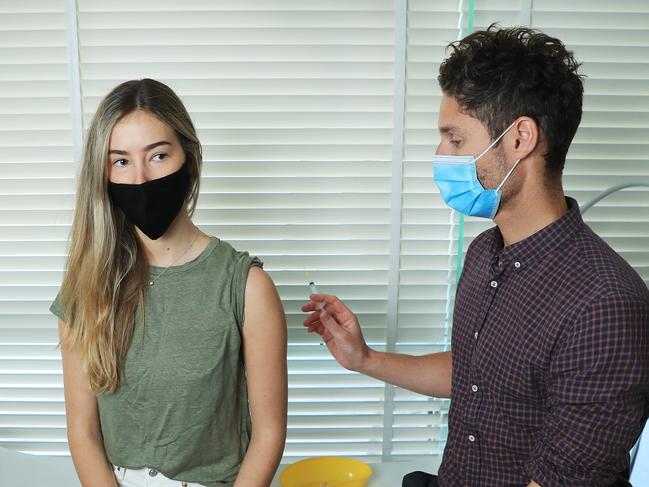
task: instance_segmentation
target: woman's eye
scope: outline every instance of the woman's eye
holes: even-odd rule
[[[120,159],[113,161],[113,165],[120,166],[118,167],[122,167],[128,162],[124,159]]]
[[[167,156],[167,154],[165,153],[158,153],[153,156],[153,159],[156,160],[160,161],[166,158]]]

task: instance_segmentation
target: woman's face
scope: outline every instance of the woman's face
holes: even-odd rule
[[[116,123],[111,133],[109,144],[108,163],[108,178],[112,183],[129,184],[139,184],[166,176],[177,171],[185,161],[185,153],[174,130],[149,112],[144,110],[137,110],[126,115]]]

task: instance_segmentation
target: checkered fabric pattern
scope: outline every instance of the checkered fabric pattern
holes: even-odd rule
[[[457,293],[452,334],[452,400],[449,415],[449,436],[439,474],[440,487],[480,487],[527,486],[532,479],[543,487],[629,485],[620,474],[628,468],[628,453],[642,430],[649,413],[649,290],[637,273],[582,221],[577,202],[567,197],[569,209],[563,217],[521,242],[505,247],[499,230],[493,227],[476,238],[468,250]]]

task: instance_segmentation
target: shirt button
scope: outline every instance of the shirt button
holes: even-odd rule
[[[514,265],[516,268],[520,268],[521,267],[521,263],[517,261],[517,262],[514,263]]]
[[[157,470],[156,470],[152,468],[148,470],[150,471],[148,472],[149,476],[153,477],[157,475],[158,474]]]
[[[490,286],[493,288],[497,288],[498,284],[498,282],[494,280],[495,281],[491,281]]]
[[[473,443],[474,441],[475,443],[476,439],[474,435],[470,434],[468,437],[469,441]]]
[[[478,386],[474,384],[471,387],[472,392],[474,392],[474,393],[478,391]]]
[[[477,339],[478,339],[479,333],[480,332],[476,331],[474,333],[474,338]]]

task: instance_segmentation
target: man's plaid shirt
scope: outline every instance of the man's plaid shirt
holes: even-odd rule
[[[526,486],[533,479],[543,487],[628,485],[619,476],[628,466],[628,452],[641,432],[649,413],[649,291],[637,273],[583,222],[576,202],[568,197],[569,211],[560,219],[526,239],[504,248],[500,231],[495,227],[479,235],[469,247],[457,292],[452,335],[452,400],[449,416],[449,436],[438,478],[442,487],[483,487]]]

